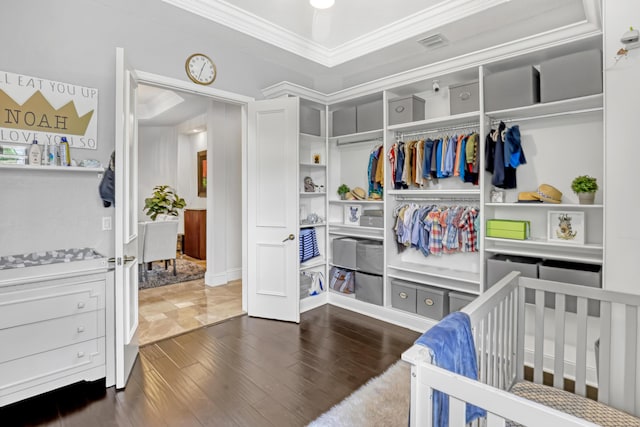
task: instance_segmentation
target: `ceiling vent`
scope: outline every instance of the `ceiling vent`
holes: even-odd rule
[[[441,34],[435,34],[421,39],[417,42],[422,45],[427,49],[431,50],[444,46],[448,44],[448,40]]]

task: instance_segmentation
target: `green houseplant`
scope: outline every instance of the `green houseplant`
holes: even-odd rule
[[[572,181],[571,186],[572,189],[578,196],[580,204],[593,204],[595,198],[595,194],[598,189],[596,178],[587,175],[583,175],[577,177]]]
[[[179,197],[175,191],[169,185],[159,185],[154,187],[152,196],[145,199],[145,204],[144,211],[154,222],[158,215],[163,215],[178,216],[179,210],[184,208],[186,205],[185,199]]]
[[[339,186],[337,192],[341,199],[343,200],[345,199],[345,195],[350,191],[350,188],[345,184],[343,184]]]

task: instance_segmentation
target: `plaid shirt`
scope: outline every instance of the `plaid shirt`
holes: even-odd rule
[[[428,214],[425,220],[425,227],[429,232],[429,251],[431,254],[439,256],[442,255],[442,226],[440,218],[440,211],[434,210]]]

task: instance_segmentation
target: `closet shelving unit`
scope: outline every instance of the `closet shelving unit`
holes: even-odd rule
[[[433,288],[439,288],[474,295],[480,294],[483,263],[480,246],[478,252],[447,254],[440,256],[430,255],[426,257],[414,248],[408,248],[399,253],[395,243],[396,237],[393,229],[395,224],[394,209],[404,203],[455,205],[453,204],[470,204],[481,208],[483,174],[479,174],[479,185],[463,182],[457,177],[444,178],[431,182],[423,189],[412,185],[407,189],[389,189],[385,191],[386,207],[386,225],[385,238],[389,243],[386,250],[386,260],[385,305],[388,309],[398,312],[391,304],[392,287],[391,280],[396,279]],[[480,99],[475,111],[453,115],[449,115],[449,85],[479,81],[482,72],[481,67],[462,71],[454,74],[434,77],[440,81],[441,92],[432,91],[432,78],[385,92],[386,103],[395,98],[412,94],[425,100],[425,119],[387,126],[385,152],[389,151],[392,145],[399,140],[406,141],[476,131],[481,136],[483,124]],[[478,155],[482,156],[480,151],[482,143],[480,138]],[[390,183],[391,178],[388,174],[385,179]],[[418,314],[406,314],[411,316],[422,317]],[[480,221],[482,222],[482,209],[480,209]]]
[[[601,46],[600,37],[589,38],[510,55],[449,71],[441,67],[418,77],[414,75],[384,88],[372,87],[371,92],[353,91],[353,97],[340,93],[318,97],[313,102],[325,106],[322,136],[300,135],[300,186],[305,173],[311,174],[318,185],[324,180],[325,195],[300,194],[300,203],[324,203],[326,221],[316,224],[301,224],[300,228],[315,227],[324,242],[323,256],[302,265],[301,269],[328,271],[332,264],[332,240],[342,237],[364,238],[384,242],[383,306],[373,305],[336,292],[327,291],[321,299],[307,298],[301,302],[301,312],[318,305],[318,300],[423,330],[436,320],[393,308],[391,281],[397,279],[421,285],[478,295],[486,291],[485,274],[487,259],[495,254],[506,254],[601,264],[603,259],[603,190],[598,191],[595,205],[580,205],[569,185],[575,176],[586,174],[595,176],[601,184],[604,176],[603,156],[593,154],[603,152],[603,98],[601,94],[496,111],[487,112],[484,106],[484,77],[490,73],[528,65],[537,66],[543,60]],[[421,138],[478,130],[480,164],[479,185],[453,181],[458,178],[441,179],[422,188],[392,189],[388,156],[389,148],[399,139]],[[426,257],[412,248],[398,254],[395,239],[393,210],[399,203],[437,204],[448,205],[456,204],[479,206],[479,252]],[[517,170],[517,189],[505,191],[505,203],[490,203],[491,174],[484,171],[485,155],[484,150],[485,136],[501,119],[509,126],[519,124],[527,163]],[[382,128],[332,137],[332,113],[336,110],[380,99],[384,105]],[[383,200],[339,200],[336,191],[340,184],[367,189],[366,174],[368,153],[381,143],[384,149],[385,174]],[[586,233],[585,245],[562,243],[546,240],[549,211],[585,212]],[[526,241],[489,238],[485,236],[486,220],[492,218],[531,220],[532,238]],[[390,125],[388,119],[390,99],[414,95],[426,99],[425,115],[414,122]],[[479,100],[477,109],[467,113],[450,115],[448,94],[450,86],[479,80]],[[344,224],[344,206],[358,205],[364,209],[384,209],[384,229]],[[542,183],[550,184],[563,192],[562,204],[516,204],[519,191],[534,191]],[[272,96],[281,96],[284,91],[308,95],[308,91],[283,83],[281,87],[271,89]],[[309,155],[314,148],[325,153],[319,165],[314,164]],[[437,94],[431,90],[433,79],[439,80],[441,89]]]
[[[344,223],[344,210],[346,206],[355,205],[360,206],[362,210],[384,210],[384,200],[338,200],[337,189],[341,184],[345,184],[351,188],[362,187],[367,193],[369,188],[367,175],[369,156],[372,151],[383,144],[383,138],[384,134],[382,117],[379,117],[380,128],[341,135],[336,135],[328,137],[330,170],[329,179],[329,195],[328,240],[331,253],[333,239],[344,237],[357,238],[384,242],[384,229]],[[382,92],[373,94],[330,105],[328,115],[330,124],[329,129],[333,129],[333,112],[343,109],[382,100]],[[353,299],[353,295],[348,296],[334,291],[332,295]],[[340,266],[331,255],[329,265],[334,266]]]
[[[506,191],[506,203],[486,203],[487,218],[506,218],[531,220],[532,238],[525,240],[514,240],[485,237],[485,250],[487,254],[506,254],[596,264],[603,264],[603,204],[583,205],[571,202],[575,197],[570,189],[571,180],[576,176],[586,174],[595,176],[602,182],[603,164],[600,156],[593,156],[594,152],[604,153],[602,144],[603,94],[596,94],[582,97],[552,102],[535,104],[531,106],[487,112],[487,122],[494,125],[503,120],[507,126],[519,124],[526,157],[531,166],[523,165],[523,177],[518,176],[518,192],[523,187],[534,191],[540,183],[549,183],[563,192],[563,204],[541,203],[516,203],[517,191]],[[565,243],[547,240],[548,215],[549,211],[585,212],[586,244]],[[565,162],[558,161],[558,150],[572,154]],[[490,191],[490,175],[487,180],[486,192]],[[597,159],[587,161],[585,152]],[[533,173],[527,173],[530,168]]]
[[[327,240],[326,235],[327,221],[327,182],[328,170],[327,165],[326,118],[326,106],[310,100],[300,99],[300,106],[318,110],[320,117],[320,135],[301,132],[299,136],[299,144],[298,153],[299,157],[298,172],[299,180],[298,217],[299,229],[315,229],[320,255],[299,264],[299,279],[303,272],[312,272],[321,273],[325,279],[327,275]],[[324,294],[309,296],[306,290],[301,289],[300,296],[300,313],[312,309],[325,303]],[[304,177],[310,177],[316,186],[315,192],[305,192]],[[306,223],[307,216],[314,213],[322,220],[316,223]],[[324,191],[320,190],[320,186],[324,187]]]

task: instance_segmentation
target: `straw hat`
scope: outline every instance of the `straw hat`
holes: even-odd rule
[[[366,196],[366,192],[363,188],[359,187],[355,187],[355,188],[351,190],[351,192],[356,199],[361,200],[365,199]]]
[[[562,194],[559,190],[552,186],[547,184],[541,184],[537,190],[537,194],[538,198],[544,202],[554,203],[557,204],[561,203]]]
[[[351,191],[345,194],[345,200],[354,200],[355,198]]]
[[[530,191],[528,192],[520,192],[518,195],[518,202],[540,202],[537,192]]]

